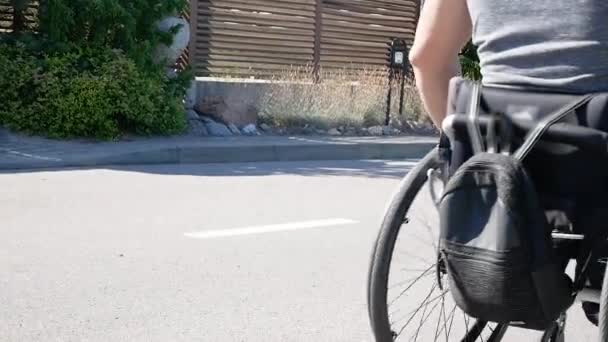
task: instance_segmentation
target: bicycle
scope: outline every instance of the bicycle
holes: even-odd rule
[[[450,296],[449,285],[446,279],[447,270],[438,251],[438,232],[439,220],[436,206],[441,189],[449,179],[452,148],[450,138],[442,134],[439,143],[405,176],[394,194],[385,214],[372,254],[368,278],[368,312],[374,336],[378,342],[398,341],[460,341],[467,342],[480,341],[497,342],[503,339],[512,322],[489,322],[471,318],[456,306]],[[550,143],[567,144],[608,154],[608,134],[584,127],[573,129],[567,123],[550,127],[543,138]],[[584,286],[575,293],[577,301],[596,303],[600,306],[598,329],[600,341],[608,341],[608,292],[601,289],[608,289],[608,272],[604,272],[603,282],[600,288]],[[552,325],[542,332],[541,342],[565,342],[566,309]],[[562,242],[571,248],[575,246],[577,253],[585,253],[584,235],[578,233],[553,231],[552,236],[556,243]],[[466,119],[464,115],[452,115],[449,125],[454,130],[466,131]],[[532,122],[515,122],[520,133],[530,131]],[[586,280],[577,278],[576,269],[573,276],[575,284]],[[415,303],[410,309],[403,309],[404,303]],[[453,104],[452,109],[458,111],[462,104]],[[565,259],[569,262],[576,259],[568,254]],[[564,272],[573,272],[570,268],[564,267]]]

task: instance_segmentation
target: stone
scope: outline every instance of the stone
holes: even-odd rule
[[[259,126],[262,131],[267,132],[267,133],[272,131],[271,127],[267,124],[265,123],[263,123]]]
[[[206,127],[209,133],[209,135],[216,136],[231,136],[233,135],[227,126],[220,123],[214,122],[208,122],[207,124],[206,122]]]
[[[166,74],[167,78],[171,79],[175,79],[177,77],[178,73],[178,71],[176,69],[172,68],[166,68]]]
[[[383,126],[373,126],[368,128],[368,131],[370,135],[378,136],[383,135],[384,130]]]
[[[166,32],[179,25],[179,29],[174,36],[171,46],[168,46],[160,43],[155,52],[155,60],[158,62],[165,60],[168,66],[174,65],[177,60],[187,47],[190,41],[190,26],[187,20],[179,17],[170,16],[163,19],[157,23],[157,28],[162,32]]]
[[[250,123],[258,121],[258,111],[256,107],[247,100],[239,98],[237,93],[230,96],[230,93],[229,96],[225,98],[222,96],[204,96],[195,106],[198,112],[203,113],[216,119],[223,122],[230,122],[235,124],[238,126],[244,126]]]
[[[205,123],[212,123],[216,122],[214,120],[210,118],[205,116],[200,116],[199,114],[201,121],[203,121]]]
[[[391,135],[400,135],[402,133],[398,128],[392,127],[390,131]]]
[[[200,118],[197,112],[191,109],[186,111],[186,116],[188,120],[199,120]]]
[[[391,133],[391,128],[388,126],[383,126],[382,129],[382,135],[390,135]]]
[[[183,101],[184,103],[184,108],[188,110],[193,109],[194,109],[196,102],[196,82],[192,82],[192,85],[187,89],[186,94]]]
[[[259,133],[256,126],[253,124],[248,124],[242,128],[242,133],[245,135],[259,135]]]
[[[357,134],[357,130],[353,127],[348,127],[344,133],[344,134],[349,136],[353,136]]]
[[[343,134],[338,130],[339,129],[334,128],[333,128],[329,130],[328,133],[331,136],[339,136]]]
[[[315,134],[315,130],[314,128],[307,125],[302,130],[302,134],[307,135],[311,135]]]
[[[315,132],[316,134],[321,135],[327,135],[328,133],[328,132],[322,129],[316,129]]]
[[[201,120],[197,119],[189,119],[188,122],[188,134],[194,136],[206,136],[209,134],[205,124]]]
[[[228,129],[235,135],[241,135],[241,131],[239,129],[235,124],[231,123],[228,125]]]
[[[425,122],[423,125],[424,129],[428,132],[431,133],[435,133],[437,132],[437,128],[436,127],[433,123],[429,122]]]

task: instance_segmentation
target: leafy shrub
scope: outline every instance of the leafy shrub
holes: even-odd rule
[[[482,76],[480,68],[479,59],[477,52],[477,48],[470,41],[465,47],[461,53],[459,57],[461,66],[462,73],[464,77],[473,80],[481,80]]]
[[[153,59],[155,47],[162,43],[170,45],[174,34],[178,27],[169,32],[161,32],[156,29],[156,23],[167,15],[178,13],[188,5],[188,0],[48,0],[41,3],[43,5],[40,12],[40,30],[46,38],[54,42],[69,45],[103,47],[122,50],[141,67],[152,68],[156,67]]]
[[[178,26],[169,32],[160,32],[155,24],[167,15],[177,14],[188,4],[188,0],[47,0],[39,2],[37,33],[28,32],[31,28],[15,23],[16,30],[11,34],[0,34],[0,124],[20,131],[57,138],[88,137],[111,139],[123,134],[154,135],[179,133],[186,127],[182,100],[192,77],[190,71],[181,72],[174,78],[167,78],[164,61],[155,61],[154,52],[159,44],[170,44]],[[10,0],[16,9],[25,9],[30,0]]]
[[[177,84],[183,79],[169,80],[161,74],[147,73],[139,69],[134,62],[119,53],[106,50],[97,51],[88,49],[50,55],[39,58],[25,48],[0,44],[0,87],[11,90],[0,95],[0,102],[10,104],[0,109],[0,122],[16,130],[57,138],[86,137],[106,139],[116,138],[123,133],[146,135],[153,134],[171,134],[180,132],[186,127],[181,102],[184,86]]]

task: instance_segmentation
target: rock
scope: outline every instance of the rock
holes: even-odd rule
[[[353,127],[348,127],[344,133],[346,135],[353,136],[357,134],[357,130]]]
[[[201,121],[203,121],[205,123],[215,123],[215,121],[208,117],[204,116],[200,116]]]
[[[244,126],[253,122],[257,122],[258,118],[258,110],[251,102],[252,100],[245,98],[241,99],[238,92],[228,93],[227,97],[219,96],[204,96],[195,106],[198,112],[217,119],[218,121],[235,123],[238,126]]]
[[[382,129],[382,134],[385,135],[390,135],[391,133],[391,128],[388,126],[383,126]]]
[[[190,26],[187,20],[183,18],[170,16],[163,19],[157,24],[157,28],[162,32],[166,32],[179,25],[179,31],[174,35],[172,44],[169,46],[163,44],[159,44],[154,56],[156,61],[159,62],[165,59],[168,67],[174,65],[177,60],[189,44],[191,32],[190,31]]]
[[[343,134],[338,130],[339,129],[334,128],[333,128],[329,130],[328,133],[331,136],[339,136]]]
[[[177,71],[173,68],[166,68],[165,71],[165,75],[166,75],[168,79],[175,79],[177,76]]]
[[[423,124],[424,129],[428,132],[431,133],[435,133],[437,132],[437,128],[436,127],[433,123],[427,122]]]
[[[328,132],[322,129],[316,129],[315,132],[316,134],[321,135],[327,135],[328,133]]]
[[[196,103],[196,82],[192,82],[193,84],[187,89],[186,94],[186,95],[183,101],[184,103],[184,108],[188,110],[193,109]]]
[[[392,129],[391,127],[390,133],[393,135],[400,135],[402,132],[397,128],[393,127]]]
[[[228,125],[228,129],[235,135],[240,135],[241,133],[237,126],[235,124],[231,123]]]
[[[206,127],[210,135],[215,136],[231,136],[233,135],[227,126],[224,125],[220,123],[214,122],[208,122],[207,124],[206,122]]]
[[[253,124],[248,124],[242,128],[242,133],[246,135],[259,135],[259,133],[256,126]]]
[[[206,127],[205,123],[198,119],[189,119],[188,122],[188,134],[194,136],[207,136],[209,133]]]
[[[315,134],[315,129],[312,127],[307,126],[302,129],[302,134],[309,135]]]
[[[186,116],[188,120],[199,120],[199,116],[197,112],[191,109],[186,111]]]
[[[260,129],[265,132],[271,132],[272,129],[271,128],[268,124],[263,123],[260,125]]]
[[[418,122],[413,120],[409,120],[408,123],[408,124],[412,130],[413,129],[416,130],[421,128],[421,124]]]
[[[384,130],[383,126],[373,126],[368,128],[368,131],[370,135],[378,136],[383,135]]]

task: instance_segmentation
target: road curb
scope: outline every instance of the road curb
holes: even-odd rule
[[[330,160],[399,159],[420,158],[436,145],[429,139],[419,141],[393,142],[324,143],[257,145],[195,146],[179,146],[118,153],[90,155],[83,154],[69,155],[59,160],[20,160],[12,162],[0,162],[0,170],[13,170],[80,167],[89,167],[119,165],[185,164],[230,163]]]

